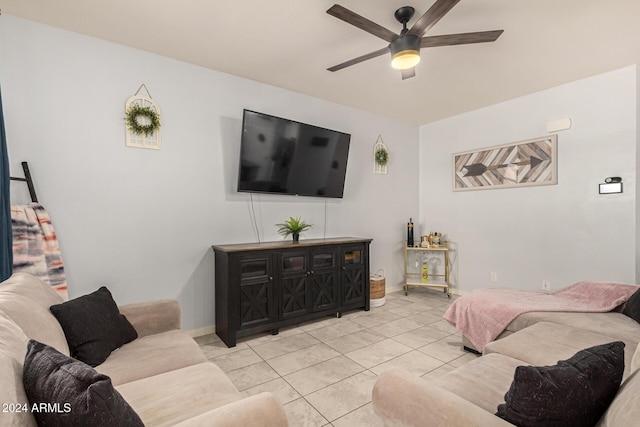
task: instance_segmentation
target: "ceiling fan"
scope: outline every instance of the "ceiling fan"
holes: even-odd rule
[[[414,24],[409,30],[406,25],[416,11],[412,6],[405,6],[396,10],[394,15],[397,21],[403,25],[402,31],[397,34],[339,5],[335,4],[327,10],[327,13],[386,41],[390,44],[383,48],[358,57],[326,69],[334,72],[390,52],[392,59],[391,64],[393,68],[401,70],[402,80],[415,76],[415,67],[420,60],[420,48],[478,43],[494,42],[505,30],[486,31],[423,37],[423,35],[457,4],[461,0],[437,0]]]

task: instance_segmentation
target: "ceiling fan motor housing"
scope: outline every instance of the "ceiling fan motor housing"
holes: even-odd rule
[[[406,34],[394,40],[389,46],[392,59],[392,67],[398,69],[406,69],[414,67],[420,60],[420,36]]]

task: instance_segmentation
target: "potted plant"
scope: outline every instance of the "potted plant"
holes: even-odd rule
[[[299,217],[291,217],[283,223],[276,224],[277,227],[280,227],[277,232],[285,238],[292,234],[294,243],[299,241],[299,235],[303,232],[313,227],[313,225],[307,223]]]

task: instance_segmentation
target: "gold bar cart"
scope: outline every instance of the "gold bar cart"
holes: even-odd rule
[[[405,243],[404,261],[405,267],[405,278],[404,289],[405,295],[408,295],[409,286],[419,286],[437,288],[442,288],[449,298],[451,297],[450,290],[450,270],[449,249],[447,244],[435,246],[421,247],[407,247]],[[435,274],[429,273],[429,277],[444,277],[444,283],[422,282],[420,273],[411,272],[409,266],[409,254],[412,252],[418,253],[421,252],[442,252],[444,256],[445,271],[444,274]]]

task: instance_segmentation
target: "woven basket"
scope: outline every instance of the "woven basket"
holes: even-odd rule
[[[372,276],[370,280],[370,295],[371,299],[379,299],[385,297],[385,277],[380,277]]]

